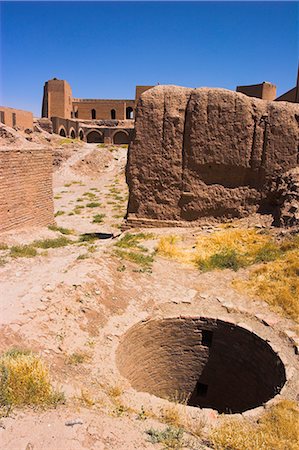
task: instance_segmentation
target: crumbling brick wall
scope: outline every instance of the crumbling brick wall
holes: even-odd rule
[[[32,226],[45,226],[54,223],[54,215],[52,181],[52,151],[44,149],[13,149],[0,149],[0,232]]]

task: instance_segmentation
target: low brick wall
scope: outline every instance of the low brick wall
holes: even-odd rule
[[[52,184],[52,151],[44,149],[25,150],[17,149],[0,149],[0,232],[22,228],[30,226],[45,226],[54,223],[53,191]]]
[[[21,129],[33,129],[33,115],[31,112],[7,107],[0,106],[0,122],[8,126],[13,127],[17,127]]]

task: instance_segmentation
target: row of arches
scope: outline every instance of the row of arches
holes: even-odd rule
[[[129,144],[129,135],[127,131],[123,130],[119,131],[116,131],[113,135],[112,140],[113,144],[117,145],[124,144]],[[97,130],[92,130],[86,134],[86,139],[88,143],[104,143],[104,138],[103,133]]]
[[[65,127],[63,126],[61,126],[59,130],[59,135],[63,137],[67,137],[67,133]],[[73,127],[69,131],[69,137],[73,139],[76,139],[76,133]],[[80,140],[84,140],[84,133],[82,129],[80,129],[78,135],[78,136]]]
[[[133,119],[134,117],[134,112],[132,107],[127,107],[126,110],[126,119]],[[117,118],[116,115],[116,111],[115,109],[111,109],[110,113],[110,117],[113,121],[114,120]],[[92,109],[91,112],[91,118],[92,120],[96,120],[97,118],[97,114],[96,109]],[[78,117],[78,114],[77,116],[74,117]]]
[[[91,130],[86,133],[86,139],[87,143],[104,143],[104,133],[99,130]],[[118,145],[125,144],[129,144],[129,133],[124,130],[119,130],[114,133],[112,137],[113,144]],[[67,133],[65,127],[61,126],[59,131],[59,135],[63,137],[67,137]],[[75,130],[72,127],[69,132],[69,137],[75,140],[76,136]],[[80,129],[78,134],[79,140],[84,140],[84,133],[82,129]]]

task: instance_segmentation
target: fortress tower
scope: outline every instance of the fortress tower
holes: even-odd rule
[[[59,80],[55,78],[54,79],[47,81],[44,86],[44,90],[42,108],[42,117],[47,117],[49,118],[54,117],[71,118],[72,106],[72,91],[70,85],[64,80]]]

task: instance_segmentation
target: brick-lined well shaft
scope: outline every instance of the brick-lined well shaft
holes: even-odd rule
[[[280,391],[286,380],[284,367],[279,357],[266,342],[253,333],[241,327],[220,320],[205,318],[191,318],[168,318],[138,323],[125,334],[117,350],[117,361],[120,372],[128,379],[136,390],[143,391],[168,399],[179,397],[189,398],[188,405],[211,408],[224,413],[238,413],[258,406],[268,401]]]
[[[52,175],[53,171],[52,158],[52,151],[44,149],[0,149],[0,232],[31,226],[44,226],[54,223],[54,218]]]

